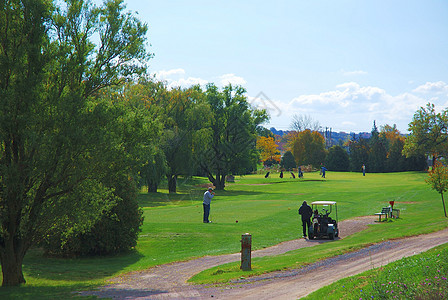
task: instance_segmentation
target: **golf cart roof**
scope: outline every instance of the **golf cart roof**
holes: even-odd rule
[[[312,205],[334,205],[337,203],[334,201],[315,201],[310,204]]]

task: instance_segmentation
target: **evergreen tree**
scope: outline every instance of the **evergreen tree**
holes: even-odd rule
[[[369,156],[369,152],[370,148],[369,145],[368,140],[365,139],[360,137],[358,139],[355,134],[354,136],[353,134],[352,138],[349,143],[350,157],[350,171],[359,172],[361,171],[361,168],[363,164],[367,164]]]
[[[285,169],[285,170],[290,171],[295,168],[296,168],[296,165],[294,157],[290,150],[288,151],[282,156],[280,166]]]
[[[379,135],[379,131],[374,120],[370,141],[369,139],[370,148],[368,160],[369,172],[386,172],[386,160],[387,156],[386,143],[385,139]]]
[[[348,171],[350,166],[349,156],[346,150],[341,147],[336,145],[331,147],[326,158],[326,162],[325,164],[328,170],[333,171]]]

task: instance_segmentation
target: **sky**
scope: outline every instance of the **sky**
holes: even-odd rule
[[[214,84],[220,87],[230,84],[243,86],[247,91],[248,100],[255,108],[268,110],[271,119],[263,126],[289,131],[294,115],[305,115],[334,131],[357,132],[371,132],[374,120],[378,127],[396,124],[401,133],[406,133],[415,112],[429,102],[434,104],[439,112],[448,106],[448,0],[362,0],[254,1],[250,0],[230,1],[125,0],[127,10],[137,13],[137,17],[148,25],[148,50],[155,55],[149,62],[149,70],[157,79],[165,81],[169,87]]]

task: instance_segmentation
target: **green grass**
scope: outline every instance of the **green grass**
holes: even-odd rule
[[[307,296],[303,299],[415,299],[448,299],[448,243],[421,254],[399,260],[383,267],[364,272],[356,276],[345,278],[323,288]]]
[[[236,182],[228,184],[225,191],[216,191],[216,197],[212,200],[211,214],[212,224],[202,224],[202,195],[205,190],[201,185],[208,183],[205,178],[180,179],[178,193],[174,196],[163,189],[154,194],[141,193],[139,201],[144,210],[145,220],[136,250],[131,253],[117,257],[65,259],[44,258],[38,248],[27,254],[24,264],[24,271],[27,284],[18,288],[0,289],[0,298],[15,295],[25,298],[40,295],[44,298],[52,298],[54,294],[69,296],[71,291],[87,289],[100,285],[106,280],[119,274],[147,268],[155,265],[209,255],[239,252],[241,235],[247,232],[252,234],[254,250],[274,245],[284,241],[298,238],[302,234],[297,209],[303,201],[333,200],[338,202],[339,220],[365,215],[370,215],[381,210],[391,199],[396,201],[395,206],[401,210],[401,219],[370,226],[366,231],[344,239],[316,246],[312,250],[298,250],[276,257],[253,259],[253,271],[241,273],[237,263],[205,271],[193,279],[198,282],[215,282],[282,269],[300,266],[322,258],[349,251],[386,239],[431,232],[448,226],[448,221],[443,216],[440,195],[430,189],[423,181],[428,174],[415,172],[384,174],[367,174],[366,178],[357,173],[347,173],[327,172],[327,179],[321,179],[318,173],[305,173],[305,180],[286,178],[280,179],[276,173],[266,180],[263,175],[252,175],[236,178]]]

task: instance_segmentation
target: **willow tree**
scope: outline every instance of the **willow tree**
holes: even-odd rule
[[[145,62],[150,56],[145,49],[147,27],[126,11],[121,0],[108,0],[100,8],[81,0],[56,1],[38,0],[11,0],[1,2],[0,17],[0,229],[0,255],[4,286],[18,285],[25,282],[22,270],[22,261],[28,249],[43,238],[55,223],[78,219],[83,231],[93,224],[96,217],[113,205],[114,197],[111,192],[102,182],[105,169],[110,169],[122,147],[120,137],[106,128],[111,116],[95,100],[96,95],[105,87],[117,84],[145,71]],[[73,204],[73,194],[79,195],[77,206]],[[91,218],[86,219],[86,211]]]
[[[251,107],[247,100],[244,88],[240,87],[226,86],[221,92],[214,84],[209,84],[205,93],[207,103],[210,105],[212,121],[210,127],[200,132],[202,138],[196,138],[196,141],[201,141],[195,147],[195,156],[201,169],[217,189],[225,189],[225,175],[235,175],[244,174],[251,170],[255,169],[259,156],[256,148],[257,132],[257,127],[267,120],[268,116],[264,110],[258,110]]]

